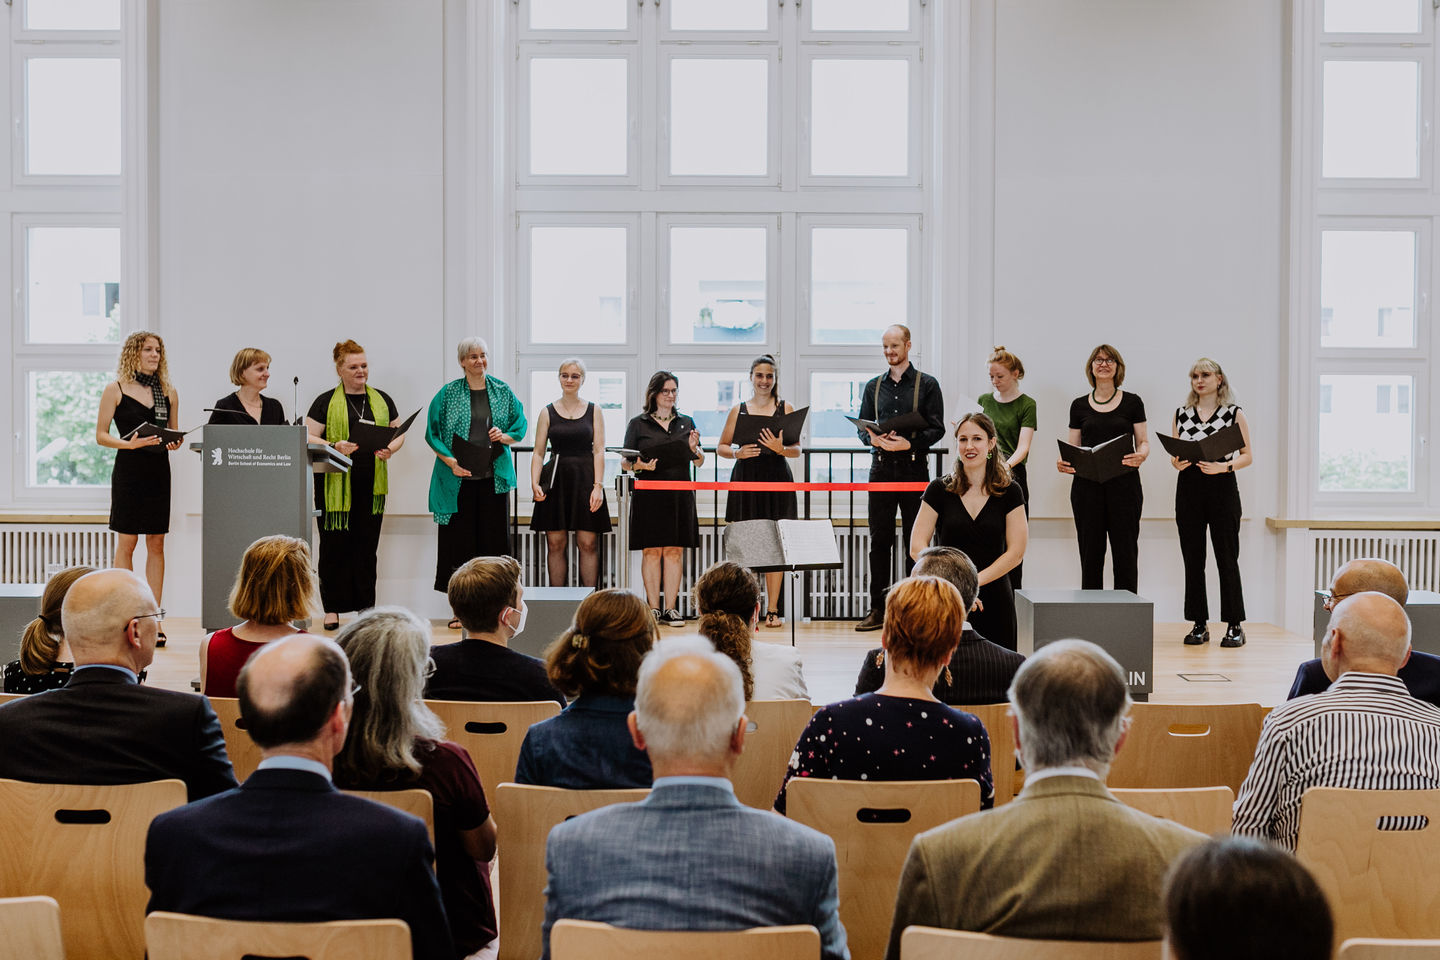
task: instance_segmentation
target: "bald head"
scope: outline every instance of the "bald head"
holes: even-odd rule
[[[64,599],[61,613],[64,636],[70,644],[78,664],[116,662],[117,658],[136,657],[143,660],[141,667],[148,665],[153,654],[154,629],[137,621],[134,633],[128,630],[133,619],[144,616],[152,625],[155,618],[146,616],[159,611],[152,592],[144,580],[129,570],[110,569],[90,573],[76,580]]]
[[[1376,592],[1361,592],[1341,601],[1333,610],[1321,652],[1325,671],[1334,681],[1343,673],[1353,671],[1395,675],[1409,658],[1411,626],[1402,606],[1389,596]]]
[[[1398,567],[1387,561],[1375,558],[1362,558],[1348,562],[1336,570],[1331,582],[1331,594],[1344,597],[1363,592],[1372,591],[1386,595],[1402,606],[1408,601],[1408,588],[1404,575]]]
[[[672,764],[724,766],[744,707],[743,686],[739,669],[731,658],[716,652],[708,640],[698,636],[666,639],[656,644],[642,662],[637,683],[635,722],[655,767]]]
[[[252,740],[263,749],[310,743],[323,736],[338,705],[349,700],[350,676],[347,660],[342,650],[332,641],[305,633],[265,644],[246,663],[240,672],[237,688],[241,712]]]

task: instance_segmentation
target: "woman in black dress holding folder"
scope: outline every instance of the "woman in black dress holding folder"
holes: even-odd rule
[[[742,415],[769,417],[793,412],[793,406],[778,399],[776,366],[772,355],[762,355],[752,361],[750,369],[752,396],[731,409],[716,451],[720,456],[737,461],[730,478],[734,482],[794,482],[787,459],[800,457],[799,444],[787,445],[769,429],[762,430],[758,443],[732,444],[738,418]],[[794,491],[772,492],[731,491],[727,497],[726,523],[756,519],[795,519],[799,515]],[[783,626],[780,605],[784,573],[776,571],[765,573],[767,602],[766,627]]]
[[[146,580],[158,605],[161,601],[165,566],[164,541],[169,527],[171,475],[168,452],[179,447],[179,441],[167,445],[159,435],[140,436],[135,433],[144,424],[177,430],[178,416],[178,394],[169,380],[163,341],[157,333],[138,331],[129,335],[122,346],[117,369],[117,380],[107,385],[101,395],[96,431],[97,444],[117,450],[112,471],[110,529],[118,533],[113,567],[133,570],[133,555],[141,535],[146,539]],[[119,435],[109,433],[112,420]]]
[[[286,421],[283,407],[278,400],[260,395],[268,384],[271,355],[257,348],[243,348],[234,356],[229,374],[231,382],[239,389],[215,401],[208,424],[252,425],[284,425]]]
[[[582,586],[596,586],[599,569],[598,538],[611,527],[603,483],[605,442],[603,418],[598,404],[580,399],[579,392],[586,375],[584,363],[576,357],[561,361],[558,373],[562,396],[541,410],[537,418],[535,445],[531,461],[531,475],[533,502],[531,530],[546,532],[549,585],[562,586],[566,584],[568,533],[575,530]],[[547,439],[554,467],[548,491],[541,486],[544,455]]]
[[[1238,565],[1241,504],[1234,472],[1252,464],[1249,424],[1239,405],[1235,405],[1228,380],[1218,362],[1202,357],[1190,369],[1190,390],[1184,405],[1176,410],[1172,423],[1172,435],[1183,440],[1199,441],[1232,425],[1239,426],[1244,446],[1216,461],[1194,462],[1171,456],[1171,463],[1179,472],[1176,488],[1175,515],[1185,569],[1184,617],[1192,622],[1192,629],[1184,638],[1185,645],[1199,645],[1209,641],[1209,612],[1205,576],[1206,551],[1205,534],[1208,525],[1219,572],[1222,618],[1228,626],[1220,645],[1224,647],[1240,647],[1247,641],[1241,624],[1245,618],[1242,583]]]
[[[642,575],[647,599],[658,621],[673,627],[685,625],[677,607],[683,548],[699,545],[699,528],[694,491],[636,491],[632,496],[628,549],[642,549]],[[690,480],[690,465],[702,465],[705,459],[699,445],[700,435],[692,418],[676,411],[678,380],[671,372],[657,371],[647,383],[643,413],[630,420],[622,446],[643,453],[634,461],[621,461],[624,469],[634,469],[637,479]],[[646,459],[643,452],[678,440],[688,446],[689,456]]]
[[[1103,589],[1103,572],[1107,537],[1111,549],[1114,589],[1138,593],[1138,542],[1143,493],[1137,470],[1127,471],[1102,484],[1075,475],[1072,480],[1071,499],[1082,569],[1081,589]],[[1125,374],[1125,363],[1117,350],[1106,343],[1092,350],[1085,372],[1093,390],[1071,402],[1068,441],[1073,445],[1092,447],[1127,434],[1133,434],[1135,450],[1122,458],[1126,466],[1138,468],[1148,456],[1149,448],[1145,409],[1140,396],[1120,390]],[[1061,457],[1056,468],[1063,474],[1076,474],[1072,465]]]

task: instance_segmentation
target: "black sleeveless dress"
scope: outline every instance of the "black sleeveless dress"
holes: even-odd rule
[[[604,503],[594,513],[589,510],[589,497],[595,483],[593,453],[594,425],[594,404],[589,402],[583,415],[574,419],[561,416],[553,404],[547,405],[549,454],[557,460],[551,486],[544,500],[533,504],[531,529],[537,531],[589,531],[599,533],[609,532],[611,525],[608,504]]]
[[[168,450],[162,443],[139,449],[117,451],[112,471],[111,491],[112,497],[109,528],[117,533],[136,535],[168,534],[171,493],[171,476]],[[147,421],[163,427],[164,421],[156,422],[154,408],[122,392],[122,396],[112,418],[119,433],[123,437]]]
[[[757,519],[796,519],[798,515],[797,497],[794,491],[772,492],[733,491],[728,494],[725,518],[727,522]],[[760,457],[736,460],[730,479],[734,482],[794,482],[787,458],[762,447]],[[741,414],[747,414],[746,404],[742,402],[739,409]]]

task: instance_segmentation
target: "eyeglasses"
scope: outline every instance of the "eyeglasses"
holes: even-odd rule
[[[130,619],[134,620],[151,618],[155,618],[157,621],[163,621],[166,616],[166,611],[162,608],[155,613],[141,614],[135,616]]]
[[[659,390],[658,393],[663,394],[669,394],[671,395],[678,394],[678,388],[667,388]]]
[[[353,702],[354,697],[364,688],[360,685],[352,680],[350,691],[350,698]]]
[[[1103,357],[1096,357],[1093,362],[1094,365],[1108,366],[1112,366],[1116,364],[1116,362],[1113,358]]]
[[[430,679],[437,672],[437,665],[433,658],[434,657],[428,657],[424,666],[424,676],[426,680]]]
[[[1354,592],[1350,593],[1336,593],[1329,591],[1319,591],[1322,595],[1322,608],[1327,611],[1331,611],[1338,603],[1351,596],[1355,595]]]

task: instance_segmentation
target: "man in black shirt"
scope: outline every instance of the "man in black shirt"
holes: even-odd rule
[[[937,379],[921,372],[908,361],[911,347],[910,330],[899,324],[888,327],[882,337],[882,347],[889,371],[868,382],[861,397],[860,419],[884,423],[911,412],[923,417],[924,427],[879,433],[863,427],[857,431],[861,441],[873,448],[869,479],[873,482],[927,481],[929,448],[944,437],[944,402]],[[877,630],[882,627],[886,592],[891,583],[892,553],[895,542],[894,516],[898,507],[901,518],[905,575],[914,567],[908,551],[911,531],[921,502],[922,492],[877,491],[868,493],[871,610],[857,625],[857,631]]]

